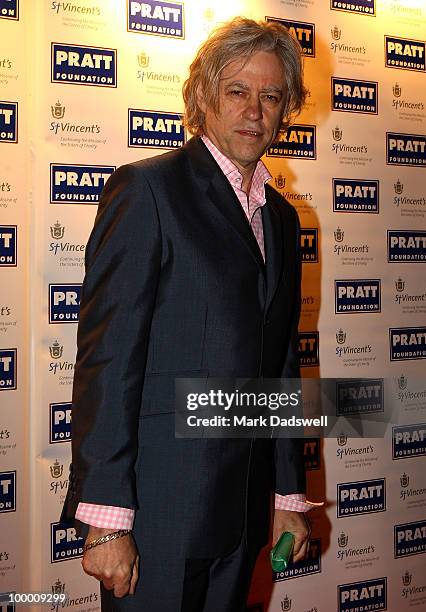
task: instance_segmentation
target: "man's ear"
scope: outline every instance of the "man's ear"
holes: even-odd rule
[[[197,96],[197,102],[199,107],[204,114],[206,113],[207,106],[204,95],[203,91],[200,85],[199,85],[197,89],[196,98]]]

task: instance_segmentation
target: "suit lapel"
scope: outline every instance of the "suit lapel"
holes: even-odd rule
[[[280,214],[270,196],[265,205],[261,208],[262,214],[265,250],[266,270],[267,291],[265,311],[267,311],[274,297],[282,274],[283,260],[283,235]]]
[[[205,146],[199,138],[193,138],[184,146],[197,175],[204,189],[209,202],[213,204],[215,209],[226,223],[232,226],[260,268],[264,273],[264,262],[256,239],[239,201],[229,182]]]

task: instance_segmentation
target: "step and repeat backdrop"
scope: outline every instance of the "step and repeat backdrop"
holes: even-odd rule
[[[71,393],[85,247],[101,190],[116,166],[182,146],[188,137],[183,126],[181,88],[196,49],[214,27],[236,15],[281,21],[297,37],[303,50],[308,101],[301,115],[264,155],[276,189],[296,207],[302,224],[303,308],[300,324],[300,349],[304,377],[343,377],[337,395],[340,414],[381,413],[390,402],[406,422],[390,424],[383,438],[355,438],[344,433],[331,440],[306,439],[305,454],[310,499],[327,500],[324,509],[311,512],[313,531],[308,559],[271,578],[266,553],[259,558],[250,596],[250,611],[346,612],[426,610],[426,483],[424,475],[426,448],[426,186],[426,84],[425,71],[426,7],[423,0],[190,0],[186,2],[111,0],[0,0],[0,607],[5,612],[21,607],[10,602],[10,592],[39,591],[69,595],[67,603],[50,607],[89,612],[100,609],[98,583],[81,572],[82,543],[72,528],[58,521],[67,488],[72,430]]]

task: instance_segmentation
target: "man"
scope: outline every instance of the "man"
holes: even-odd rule
[[[299,224],[295,210],[265,183],[271,178],[260,158],[291,114],[299,111],[304,99],[299,46],[283,26],[238,18],[216,31],[200,49],[184,87],[187,127],[195,136],[182,149],[119,168],[106,184],[86,253],[86,274],[82,295],[73,398],[73,454],[69,492],[62,518],[76,518],[80,533],[87,536],[82,568],[102,582],[102,609],[156,612],[236,612],[243,610],[256,557],[268,540],[271,489],[276,490],[273,541],[286,529],[296,535],[294,560],[301,560],[307,552],[309,530],[303,513],[311,507],[305,502],[302,446],[299,441],[174,439],[174,380],[180,377],[298,377],[297,334],[300,300]]]

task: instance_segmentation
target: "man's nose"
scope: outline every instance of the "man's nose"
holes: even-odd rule
[[[260,99],[258,97],[252,96],[247,100],[247,104],[244,110],[244,114],[248,119],[253,120],[258,120],[262,118],[262,107]]]

